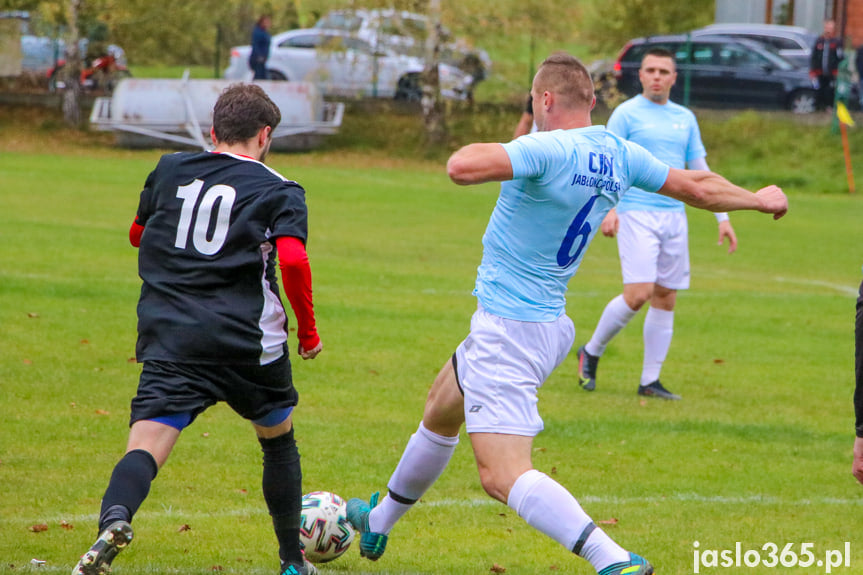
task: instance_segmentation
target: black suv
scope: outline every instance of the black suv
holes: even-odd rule
[[[642,92],[638,72],[643,55],[651,48],[664,48],[675,54],[678,76],[671,92],[671,99],[684,105],[684,93],[688,75],[690,105],[707,107],[788,109],[796,113],[810,113],[816,110],[816,93],[806,70],[796,67],[786,60],[754,41],[722,36],[700,37],[677,35],[673,36],[657,36],[632,40],[622,49],[613,67],[617,89],[628,98]]]

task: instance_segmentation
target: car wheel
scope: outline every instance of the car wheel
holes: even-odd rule
[[[420,101],[422,97],[422,92],[418,74],[413,74],[402,77],[398,82],[395,95],[395,100],[410,101]]]
[[[817,98],[816,93],[812,90],[798,90],[792,94],[789,100],[789,108],[793,113],[800,114],[806,114],[815,112],[817,108]]]
[[[268,75],[270,80],[279,81],[287,81],[288,79],[283,73],[273,70],[268,70]]]

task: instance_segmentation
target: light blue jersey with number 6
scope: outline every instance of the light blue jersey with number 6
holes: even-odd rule
[[[668,176],[669,168],[640,146],[617,137],[600,125],[585,128],[532,133],[503,145],[512,165],[514,179],[502,183],[500,194],[483,238],[483,256],[478,272],[474,293],[485,310],[496,315],[514,320],[537,322],[552,321],[565,312],[565,294],[569,280],[576,272],[586,249],[608,211],[618,203],[622,194],[631,186],[654,192],[661,188]]]

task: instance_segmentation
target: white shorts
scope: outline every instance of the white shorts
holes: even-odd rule
[[[624,284],[641,283],[655,283],[669,289],[680,290],[689,288],[690,280],[690,272],[688,246],[688,226],[686,212],[638,211],[628,211],[619,213],[618,247]]]
[[[467,433],[496,433],[535,437],[544,427],[537,408],[537,391],[552,372],[567,356],[574,341],[575,331],[573,323],[565,314],[551,322],[525,322],[507,319],[488,313],[480,306],[472,317],[470,334],[457,348],[455,356],[457,378],[463,392]]]

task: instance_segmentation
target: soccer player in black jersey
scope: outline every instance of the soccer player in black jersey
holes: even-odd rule
[[[183,429],[207,408],[222,400],[252,423],[263,451],[263,492],[280,546],[281,575],[308,575],[317,572],[304,558],[299,539],[302,490],[300,460],[293,433],[291,413],[299,398],[293,385],[287,345],[287,316],[280,298],[275,266],[277,253],[285,292],[297,318],[298,352],[303,359],[313,359],[322,349],[313,311],[310,270],[305,245],[307,237],[307,214],[304,189],[263,164],[273,131],[282,118],[278,108],[258,85],[235,84],[227,88],[215,103],[212,134],[214,152],[190,152],[164,155],[146,180],[130,235],[131,244],[139,248],[139,274],[143,281],[138,307],[137,359],[144,364],[137,393],[132,402],[127,452],[115,467],[101,505],[98,540],[72,570],[73,575],[100,575],[109,571],[112,560],[133,538],[131,522]]]
[[[859,482],[863,485],[863,283],[861,283],[856,306],[855,337],[855,367],[856,383],[854,397],[855,419],[855,440],[853,450],[853,458],[852,473]]]

